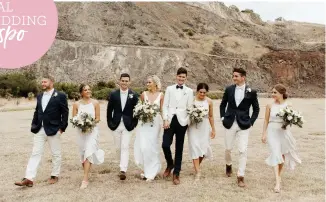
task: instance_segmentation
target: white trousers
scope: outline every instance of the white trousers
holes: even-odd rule
[[[60,135],[59,131],[56,135],[52,136],[47,136],[45,132],[43,126],[38,133],[34,135],[33,145],[33,149],[32,154],[28,162],[27,169],[26,168],[25,178],[26,178],[32,181],[36,177],[37,171],[38,168],[44,151],[44,146],[46,141],[48,141],[51,150],[52,156],[52,164],[53,164],[51,176],[59,176],[61,167],[61,146]]]
[[[249,133],[249,129],[243,130],[241,130],[237,123],[236,119],[230,129],[226,129],[225,136],[225,160],[227,165],[232,165],[232,161],[231,154],[235,140],[237,139],[237,142],[239,154],[239,162],[237,176],[244,176],[245,174],[246,165],[247,157],[247,150]]]
[[[129,147],[131,136],[132,133],[127,130],[124,125],[123,121],[121,121],[118,127],[114,132],[113,130],[114,142],[116,146],[117,152],[117,153],[120,158],[120,171],[122,171],[126,172],[128,167],[129,159]]]

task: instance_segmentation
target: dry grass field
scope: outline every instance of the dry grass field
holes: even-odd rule
[[[244,189],[239,188],[236,183],[236,177],[229,178],[225,177],[224,148],[224,130],[219,119],[219,101],[215,101],[215,117],[217,137],[211,142],[214,156],[214,160],[202,162],[203,179],[198,184],[193,183],[194,176],[192,162],[189,157],[187,138],[185,144],[181,176],[181,184],[177,186],[173,185],[171,180],[158,179],[151,183],[147,183],[137,178],[139,171],[133,162],[133,138],[130,147],[130,162],[126,181],[120,181],[117,175],[119,170],[111,133],[106,124],[106,102],[101,103],[100,146],[106,153],[104,164],[92,168],[89,188],[85,190],[78,190],[82,179],[82,169],[79,161],[75,130],[69,125],[68,129],[62,136],[62,170],[59,183],[52,185],[46,183],[51,171],[51,158],[49,146],[46,145],[44,153],[33,188],[21,188],[14,185],[15,181],[24,177],[25,168],[31,153],[33,136],[29,131],[33,111],[25,108],[33,107],[35,103],[20,103],[19,107],[26,110],[7,110],[15,105],[10,106],[10,103],[0,105],[1,141],[1,156],[2,163],[0,175],[0,201],[116,201],[120,202],[129,201],[210,201],[305,201],[324,201],[325,187],[325,150],[324,146],[325,138],[324,99],[294,99],[290,100],[295,108],[301,110],[307,122],[302,129],[293,127],[292,131],[297,141],[298,152],[302,160],[302,164],[294,171],[286,171],[283,176],[282,189],[280,194],[273,193],[274,179],[272,168],[268,167],[263,161],[268,155],[268,149],[267,145],[262,144],[260,139],[261,135],[266,104],[272,100],[265,98],[260,98],[261,111],[259,117],[251,131],[249,139],[247,166],[245,180],[248,186]],[[233,153],[234,169],[237,170],[237,149]],[[163,152],[161,152],[162,172],[166,165],[164,159]]]

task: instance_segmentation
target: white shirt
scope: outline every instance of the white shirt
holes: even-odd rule
[[[180,85],[183,86],[183,89],[179,88],[177,89],[176,90],[176,94],[175,94],[177,102],[178,101],[179,101],[182,95],[183,91],[183,90],[185,87],[184,85]],[[175,87],[175,89],[177,85],[178,87],[178,83]]]
[[[124,92],[121,88],[120,90],[120,94],[121,102],[121,106],[122,110],[124,110],[128,96],[128,89],[125,91]]]
[[[237,84],[235,91],[235,99],[237,107],[239,106],[239,105],[242,101],[244,97],[245,91],[245,84],[241,85],[243,86],[238,86]]]
[[[48,104],[49,100],[50,100],[52,95],[54,91],[54,89],[53,89],[49,91],[45,91],[43,94],[42,99],[42,106],[43,112],[44,112]]]

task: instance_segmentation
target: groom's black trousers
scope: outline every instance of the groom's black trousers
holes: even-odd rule
[[[164,130],[162,147],[165,157],[167,163],[167,167],[171,168],[175,167],[174,168],[173,174],[178,175],[179,175],[181,168],[182,159],[184,142],[185,134],[188,126],[181,126],[178,121],[176,115],[172,118],[172,120],[170,126],[170,128]],[[176,136],[175,141],[175,163],[173,163],[172,155],[170,147],[173,141],[173,137],[175,133]]]

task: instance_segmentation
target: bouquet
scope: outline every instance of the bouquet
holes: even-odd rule
[[[291,125],[296,125],[301,128],[302,128],[303,122],[304,122],[303,117],[299,112],[295,111],[292,109],[288,107],[281,109],[280,111],[276,116],[280,117],[284,120],[283,121],[282,129],[286,129],[286,128],[288,125],[293,126]]]
[[[204,120],[203,119],[203,118],[208,116],[208,109],[204,108],[205,107],[193,105],[191,108],[187,109],[187,112],[190,117],[190,121],[192,125],[194,122],[196,125]]]
[[[70,120],[70,121],[73,125],[74,129],[76,127],[80,129],[84,133],[91,132],[95,126],[96,124],[95,119],[89,114],[84,112],[80,112],[82,113],[79,113],[71,119]]]
[[[139,101],[137,105],[135,107],[133,111],[133,116],[138,119],[142,121],[142,124],[147,123],[152,123],[154,122],[154,118],[160,111],[160,107],[156,104],[150,104],[149,102],[145,101]]]

